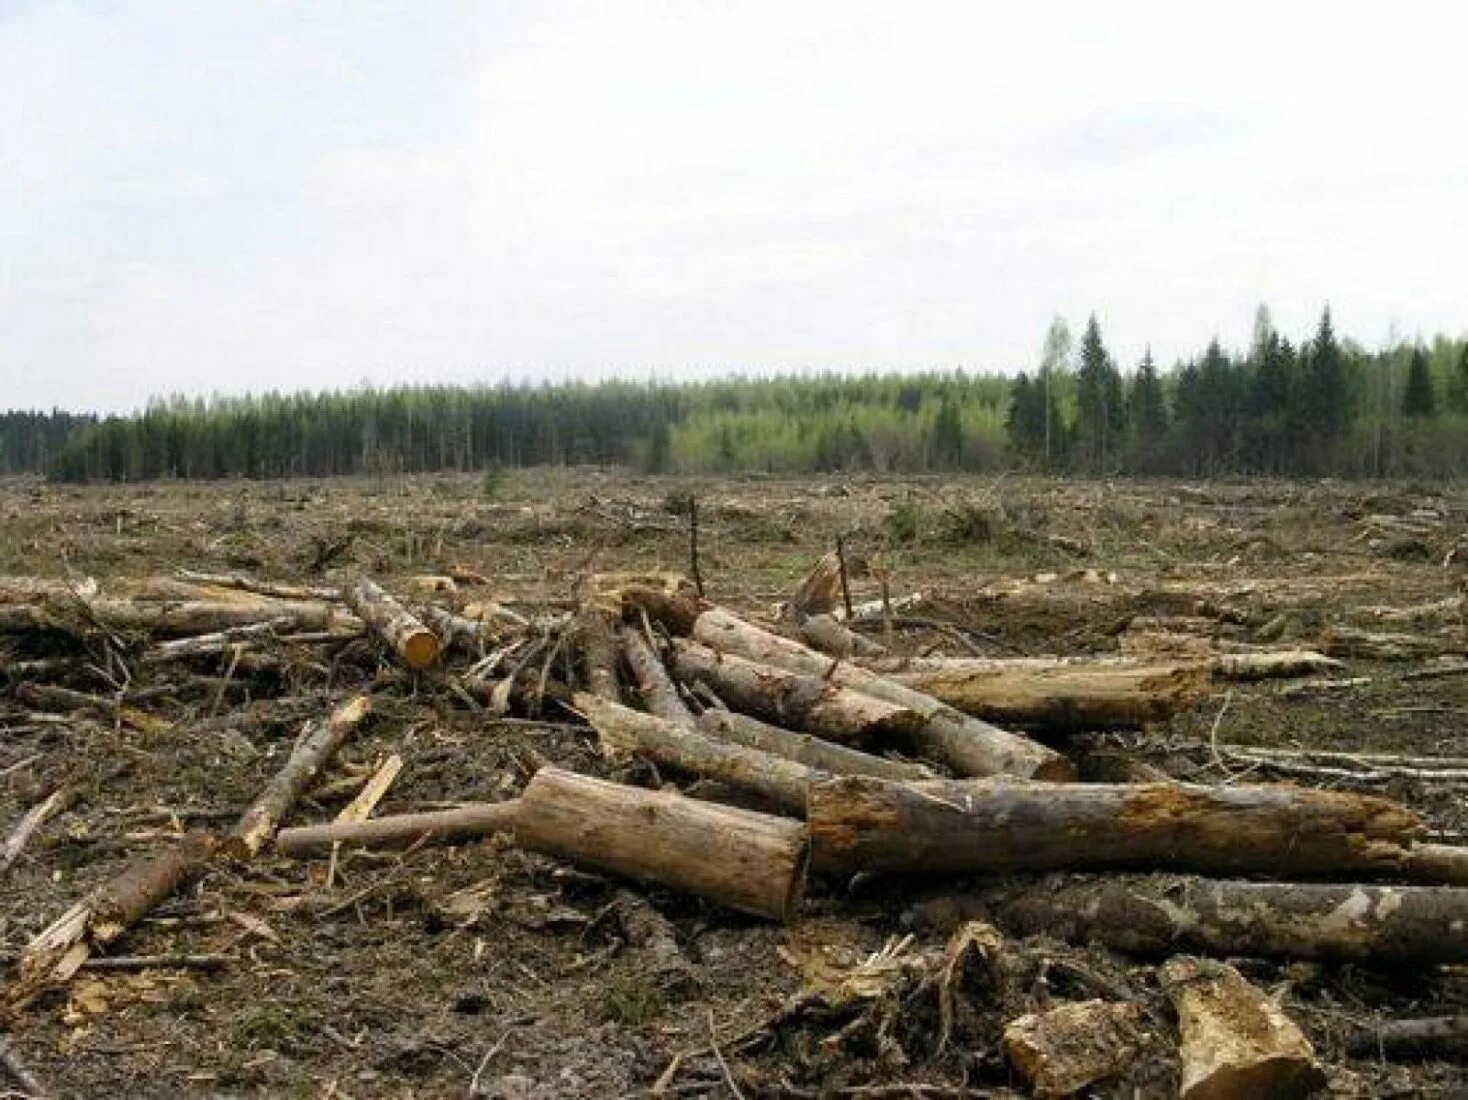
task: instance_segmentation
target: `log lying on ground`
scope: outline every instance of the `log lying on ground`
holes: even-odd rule
[[[87,598],[96,595],[99,587],[93,578],[80,578],[75,581],[64,579],[57,580],[24,576],[0,576],[0,604],[27,603],[54,598],[67,599]]]
[[[884,655],[887,651],[884,646],[851,629],[829,614],[812,615],[802,621],[796,629],[802,641],[823,653],[844,659],[861,658],[872,659]]]
[[[1183,951],[1205,955],[1320,959],[1423,964],[1468,962],[1468,891],[1449,887],[1302,883],[1273,883],[1164,876],[1113,875],[1103,878],[1052,876],[1036,882],[1003,884],[973,895],[938,895],[918,907],[919,922],[944,929],[983,914],[1015,935],[1047,934],[1075,943],[1096,942],[1112,949],[1149,957]]]
[[[308,603],[265,599],[220,601],[196,600],[173,602],[150,602],[99,598],[76,602],[57,601],[53,604],[0,604],[0,632],[42,630],[84,635],[98,626],[120,632],[141,632],[163,637],[212,633],[283,619],[292,629],[323,630],[349,626],[358,621],[328,603]]]
[[[446,645],[472,653],[479,652],[483,646],[491,645],[503,635],[503,631],[498,631],[488,622],[458,614],[433,604],[425,604],[419,611],[424,624]]]
[[[702,682],[732,706],[781,725],[797,727],[838,742],[862,742],[913,732],[923,726],[923,716],[910,708],[854,690],[818,676],[800,674],[715,650],[693,642],[675,640],[673,644],[673,668],[678,677],[688,683]]]
[[[1122,1075],[1138,1052],[1143,1010],[1137,1005],[1092,1001],[1064,1003],[1044,1012],[1022,1016],[1006,1024],[1003,1034],[1004,1051],[1038,1097],[1067,1097],[1079,1092],[1091,1084]]]
[[[991,720],[1026,725],[1078,729],[1128,728],[1168,720],[1175,714],[1195,707],[1207,693],[1211,675],[1203,664],[1121,664],[1063,665],[1050,668],[988,668],[955,661],[892,675],[893,680],[931,696],[966,713]]]
[[[779,618],[783,623],[800,624],[813,616],[828,615],[836,609],[841,599],[841,560],[836,551],[824,553],[812,570],[801,582],[788,600],[780,605]]]
[[[623,625],[618,634],[621,651],[632,676],[632,690],[645,709],[668,722],[691,728],[696,720],[683,701],[664,664],[642,633],[633,626]]]
[[[1351,1040],[1347,1048],[1356,1056],[1399,1058],[1459,1058],[1468,1054],[1468,1014],[1414,1019],[1393,1020],[1365,1031]]]
[[[1345,667],[1342,662],[1312,650],[1301,649],[1252,652],[1226,652],[1213,655],[1210,659],[1210,666],[1215,677],[1228,680],[1253,681],[1276,678],[1289,678],[1314,675],[1340,670]]]
[[[1231,1100],[1238,1097],[1294,1097],[1306,1095],[1325,1085],[1325,1075],[1315,1058],[1313,1048],[1295,1023],[1262,991],[1245,980],[1236,970],[1222,963],[1181,956],[1168,961],[1160,970],[1161,981],[1178,1014],[1182,1077],[1179,1094],[1182,1100]]]
[[[1419,843],[1413,845],[1405,855],[1401,868],[1401,876],[1411,881],[1434,882],[1463,887],[1468,887],[1468,847],[1436,843]]]
[[[84,963],[93,950],[107,946],[121,937],[129,928],[205,867],[215,846],[212,836],[193,832],[161,852],[133,862],[84,901],[79,902],[39,934],[26,946],[20,961],[18,987],[10,993],[12,1001],[24,1001],[48,981],[65,981]]]
[[[318,586],[302,586],[267,580],[237,573],[215,573],[181,569],[176,572],[177,579],[187,583],[242,591],[280,599],[306,601],[330,601],[339,599],[339,594],[335,589]]]
[[[343,590],[343,599],[377,635],[387,642],[407,667],[416,670],[426,669],[437,661],[441,650],[440,639],[391,595],[370,579],[363,577]]]
[[[849,777],[823,781],[812,786],[808,814],[816,869],[841,872],[955,873],[1094,868],[1098,867],[1190,870],[1204,873],[1318,876],[1397,871],[1410,844],[1425,831],[1417,817],[1397,804],[1371,796],[1283,786],[1210,787],[1180,784],[1069,784],[1023,783],[998,779],[898,784],[874,778]]]
[[[1298,649],[1214,652],[1209,639],[1195,639],[1201,643],[1165,660],[1149,650],[1137,655],[1091,657],[967,658],[924,658],[902,661],[866,661],[867,666],[904,681],[929,673],[959,673],[1033,675],[1062,670],[1077,674],[1095,671],[1104,675],[1114,670],[1134,670],[1167,665],[1203,665],[1218,679],[1247,681],[1304,676],[1339,670],[1344,667],[1342,662],[1311,650]]]
[[[805,827],[791,820],[692,799],[675,793],[627,787],[544,766],[537,772],[521,796],[514,832],[520,846],[597,869],[690,892],[731,908],[782,921],[794,915],[803,893],[808,844]]]
[[[719,608],[702,611],[691,624],[694,639],[723,653],[736,655],[803,675],[815,676],[920,714],[922,722],[910,736],[919,750],[963,775],[1010,774],[1041,779],[1066,780],[1074,777],[1074,768],[1064,756],[1034,742],[964,714],[923,693],[855,665],[834,661],[798,643],[758,628]]]
[[[271,840],[281,822],[337,750],[371,712],[371,699],[360,695],[336,709],[327,720],[303,735],[286,763],[272,779],[260,796],[245,812],[221,847],[221,853],[229,858],[254,857]]]
[[[609,616],[594,607],[586,607],[578,614],[574,629],[576,640],[582,655],[587,687],[592,694],[613,702],[620,702],[621,694],[617,643]]]
[[[899,781],[937,778],[932,770],[918,763],[888,759],[831,742],[771,725],[749,716],[724,710],[708,710],[697,719],[697,728],[712,738],[775,754],[834,775],[870,775]]]
[[[587,693],[578,693],[573,699],[573,706],[582,713],[596,730],[604,752],[613,757],[641,756],[656,764],[711,779],[757,795],[795,817],[803,817],[810,785],[828,775],[785,757],[736,744],[717,741],[701,733]]]
[[[1464,645],[1449,638],[1407,633],[1374,632],[1338,625],[1328,628],[1321,636],[1321,648],[1331,656],[1360,658],[1385,661],[1415,660],[1447,653],[1464,653]]]
[[[283,855],[297,858],[318,854],[328,854],[337,843],[346,848],[398,849],[430,844],[443,845],[468,842],[513,830],[518,800],[499,803],[479,803],[441,811],[386,816],[362,821],[341,821],[281,830],[276,839],[275,850]]]

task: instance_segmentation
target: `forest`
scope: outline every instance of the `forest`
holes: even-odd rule
[[[139,414],[103,416],[61,412],[0,412],[0,473],[41,473],[62,482],[322,476],[480,470],[534,465],[619,464],[651,473],[1029,471],[1161,475],[1455,476],[1468,468],[1468,339],[1447,336],[1371,351],[1338,335],[1328,307],[1314,330],[1292,343],[1259,308],[1249,349],[1230,352],[1213,340],[1196,356],[1163,369],[1147,354],[1136,365],[1117,364],[1093,315],[1077,339],[1061,317],[1051,324],[1038,367],[1015,375],[946,372],[752,376],[709,381],[420,386],[329,392],[155,399]]]

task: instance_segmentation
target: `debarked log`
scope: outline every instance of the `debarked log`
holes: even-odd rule
[[[515,837],[520,846],[591,868],[690,892],[731,908],[782,921],[794,915],[803,893],[809,843],[804,825],[788,819],[697,800],[671,792],[628,787],[545,766],[536,773],[522,795],[516,816]]]
[[[343,599],[377,635],[387,642],[407,667],[416,670],[426,669],[437,661],[442,647],[440,639],[394,597],[369,578],[361,578],[343,589]]]
[[[478,803],[441,811],[393,815],[360,821],[341,821],[281,830],[276,839],[275,850],[284,856],[297,857],[329,853],[337,843],[346,848],[398,849],[426,845],[444,845],[467,842],[513,830],[518,800],[497,803]]]
[[[44,630],[83,635],[99,626],[114,631],[146,633],[159,636],[177,636],[213,633],[279,620],[279,626],[305,630],[327,630],[351,625],[359,621],[329,603],[297,602],[262,598],[249,600],[194,600],[155,602],[97,598],[51,604],[0,604],[0,632]]]
[[[864,777],[847,777],[814,784],[807,809],[816,869],[837,872],[958,873],[1032,871],[1106,867],[1308,877],[1397,871],[1410,844],[1425,831],[1418,817],[1395,803],[1372,796],[1285,786],[1212,787],[1181,784],[1055,784],[997,779],[900,784]]]

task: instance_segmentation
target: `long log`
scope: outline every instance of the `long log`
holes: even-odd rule
[[[513,830],[518,801],[472,804],[450,810],[386,816],[362,821],[341,821],[281,830],[276,839],[275,850],[284,856],[299,857],[329,853],[337,843],[346,848],[374,848],[397,849],[425,844],[444,845],[467,842]]]
[[[583,660],[586,686],[591,693],[611,702],[621,702],[621,686],[618,668],[618,649],[610,617],[594,607],[586,607],[578,614],[575,624],[575,635]]]
[[[1129,728],[1170,719],[1173,715],[1195,707],[1207,694],[1210,670],[1203,664],[1143,664],[1063,665],[1050,668],[977,668],[960,661],[941,666],[894,674],[892,679],[973,716],[1021,725],[1077,729]]]
[[[1170,960],[1158,971],[1163,985],[1177,1012],[1180,1032],[1181,1100],[1232,1100],[1239,1097],[1302,1097],[1324,1086],[1326,1078],[1308,1041],[1298,1027],[1271,998],[1224,963],[1181,956]]]
[[[173,636],[213,633],[280,619],[294,629],[319,630],[347,627],[359,621],[327,603],[295,602],[261,598],[253,600],[190,600],[174,602],[156,602],[95,598],[80,603],[32,604],[0,604],[0,632],[43,630],[80,635],[89,632],[97,624],[114,631]]]
[[[695,721],[694,716],[684,703],[664,664],[642,633],[635,626],[623,625],[618,634],[621,651],[632,677],[631,687],[638,700],[646,710],[668,722],[691,728]]]
[[[437,661],[442,647],[440,639],[395,598],[370,579],[364,577],[343,589],[343,599],[380,638],[387,642],[407,667],[416,670],[426,669]]]
[[[1468,1054],[1468,1014],[1409,1019],[1391,1020],[1354,1036],[1347,1048],[1356,1056],[1400,1058],[1460,1058]]]
[[[242,815],[231,834],[221,846],[221,854],[229,858],[245,858],[257,855],[274,835],[281,821],[290,811],[324,766],[352,733],[371,713],[371,697],[358,696],[335,710],[326,721],[305,733],[284,765],[253,804]]]
[[[791,815],[803,818],[810,785],[827,775],[808,766],[768,752],[715,740],[701,733],[587,693],[577,693],[572,702],[596,730],[604,751],[611,756],[641,755],[657,764],[719,781],[760,796]]]
[[[923,716],[916,711],[814,676],[801,674],[716,651],[705,646],[679,639],[673,642],[673,670],[680,679],[690,683],[703,682],[731,706],[782,725],[798,727],[837,742],[863,742],[886,736],[913,732],[923,724]]]
[[[1274,883],[1167,876],[1110,875],[1102,878],[1051,876],[1036,882],[1006,883],[973,895],[940,894],[918,906],[919,922],[944,929],[983,915],[1015,935],[1046,934],[1078,944],[1093,942],[1134,955],[1155,956],[1180,952],[1231,957],[1303,958],[1402,963],[1468,963],[1468,891],[1449,887],[1303,883]]]
[[[730,908],[783,921],[795,914],[802,896],[808,853],[807,832],[800,822],[688,798],[675,793],[627,787],[544,766],[535,774],[521,798],[514,831],[518,843],[526,848],[636,880],[655,882],[702,896]]]
[[[802,641],[826,654],[844,659],[873,659],[883,656],[887,651],[885,647],[850,628],[829,614],[811,615],[800,623],[797,630]]]
[[[1411,881],[1440,883],[1453,886],[1468,887],[1468,847],[1434,843],[1420,843],[1412,846],[1406,854],[1401,867],[1401,876]]]
[[[725,710],[708,710],[697,718],[697,728],[709,737],[778,755],[833,775],[869,775],[900,781],[937,778],[932,770],[919,763],[893,760],[771,725],[749,716]]]
[[[831,682],[920,714],[923,720],[910,736],[920,751],[966,776],[1005,774],[1041,779],[1062,780],[1074,778],[1074,767],[1064,756],[1039,744],[962,713],[929,696],[856,665],[833,660],[794,641],[761,629],[717,607],[702,611],[690,625],[693,638],[722,653],[736,655],[803,675],[824,677]]]
[[[903,785],[866,777],[845,777],[813,785],[808,810],[815,867],[819,870],[960,873],[1106,868],[1175,869],[1217,874],[1265,873],[1308,877],[1398,870],[1411,843],[1425,831],[1418,817],[1396,804],[1373,796],[1282,786],[1211,787],[1181,784],[1055,784],[1001,780],[933,781]]]

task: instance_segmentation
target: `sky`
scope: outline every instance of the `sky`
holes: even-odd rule
[[[1119,364],[1129,369],[1149,344],[1162,364],[1195,353],[1212,337],[1243,347],[1260,301],[1289,336],[1306,337],[1328,301],[1340,330],[1366,345],[1468,329],[1468,90],[1462,67],[1468,8],[1452,3],[1047,3],[677,2],[151,3],[0,0],[0,407],[130,410],[159,394],[605,377],[669,379],[783,370],[951,368],[1011,372],[1035,366],[1054,315],[1078,328],[1093,311]]]

